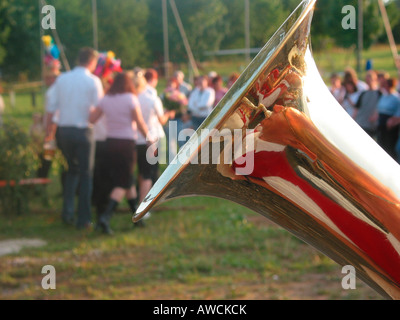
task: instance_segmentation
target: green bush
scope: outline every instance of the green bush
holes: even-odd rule
[[[7,181],[7,186],[0,188],[0,209],[3,214],[7,214],[20,213],[27,209],[27,201],[29,197],[29,187],[18,185],[19,180],[34,177],[37,166],[37,154],[34,150],[31,140],[28,134],[24,131],[13,121],[8,120],[4,123],[0,130],[0,181]],[[10,182],[15,182],[15,185],[10,185]]]

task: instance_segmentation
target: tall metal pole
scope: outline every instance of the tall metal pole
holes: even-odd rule
[[[96,51],[98,50],[98,31],[97,12],[97,0],[92,0],[92,8],[93,26],[93,46]]]
[[[167,0],[162,0],[162,5],[163,25],[163,31],[164,51],[164,64],[165,76],[168,80],[170,78],[169,65],[169,48],[168,27],[168,23],[167,4]]]
[[[246,62],[249,63],[250,61],[250,7],[249,0],[245,0],[245,52]]]
[[[362,54],[364,45],[363,42],[363,23],[364,25],[363,18],[363,10],[364,12],[363,4],[363,0],[358,0],[358,37],[357,56],[357,70],[359,73],[362,72]]]

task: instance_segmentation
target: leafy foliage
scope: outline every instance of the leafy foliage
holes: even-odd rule
[[[38,23],[39,16],[38,2],[29,0],[8,0],[5,8],[2,13],[0,23],[6,32],[3,36],[3,40],[7,39],[4,46],[5,54],[4,60],[1,66],[3,72],[17,77],[19,72],[26,72],[31,76],[39,74],[40,68],[39,21]]]
[[[146,40],[146,31],[145,27],[148,19],[148,6],[146,0],[116,0],[112,1],[106,0],[100,0],[98,3],[98,23],[108,28],[103,28],[99,26],[99,49],[104,51],[113,50],[121,60],[124,68],[132,68],[147,63],[150,54]]]
[[[17,182],[32,176],[32,171],[37,167],[37,157],[28,135],[14,122],[7,120],[0,129],[0,180],[11,181]],[[15,184],[15,186],[11,186],[9,185],[0,189],[0,207],[3,213],[20,212],[26,208],[27,200],[29,191],[26,187]]]
[[[347,5],[352,5],[357,11],[358,7],[358,0],[339,0],[335,1],[323,0],[318,0],[312,26],[313,45],[317,48],[325,48],[326,46],[327,40],[332,39],[333,44],[340,47],[349,48],[357,45],[358,33],[358,28],[345,30],[342,26],[342,20],[345,16],[342,12],[342,8]],[[363,28],[363,35],[364,47],[367,49],[377,40],[380,34],[384,31],[383,24],[377,1],[364,1],[364,13],[363,17],[364,21]]]
[[[8,5],[8,1],[6,0],[0,0],[0,64],[3,61],[6,54],[5,45],[7,42],[8,37],[11,29],[9,25],[6,20]]]
[[[122,67],[127,68],[138,66],[159,66],[164,62],[163,17],[162,0],[97,0],[99,50],[104,51],[113,50],[122,61]],[[195,59],[201,61],[208,51],[245,48],[245,37],[244,0],[199,0],[193,1],[175,0],[177,8]],[[40,46],[39,31],[41,18],[38,1],[24,0],[0,0],[0,68],[7,80],[16,80],[20,72],[26,73],[32,79],[40,79]],[[79,48],[83,46],[93,46],[92,2],[85,0],[46,0],[47,4],[53,5],[56,10],[56,28],[70,64],[73,68]],[[357,30],[344,30],[341,25],[344,16],[341,11],[344,5],[352,5],[357,9],[358,0],[318,0],[312,26],[313,49],[327,48],[327,45],[349,48],[357,45]],[[300,0],[250,0],[250,47],[261,47],[299,4]],[[376,41],[387,41],[377,1],[364,0],[364,45],[366,49]],[[168,0],[167,5],[169,49],[172,62],[177,63],[187,62],[187,54],[176,22]],[[388,14],[393,27],[395,38],[399,40],[400,17],[399,10],[400,0],[387,1]],[[50,29],[44,32],[51,34]]]

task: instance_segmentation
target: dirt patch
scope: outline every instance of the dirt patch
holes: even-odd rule
[[[47,244],[45,241],[38,239],[8,239],[10,240],[6,240],[0,241],[0,256],[2,256],[14,253],[18,253],[22,248],[29,247],[39,247],[43,246]]]

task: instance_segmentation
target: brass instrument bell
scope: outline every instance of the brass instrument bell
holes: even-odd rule
[[[331,94],[320,76],[312,56],[310,40],[310,26],[316,0],[303,0],[254,59],[198,130],[184,146],[153,187],[139,207],[133,220],[138,221],[157,203],[184,196],[210,196],[230,200],[251,209],[276,223],[343,266],[350,265],[355,268],[358,277],[386,298],[400,299],[400,166],[363,131],[337,102]]]

